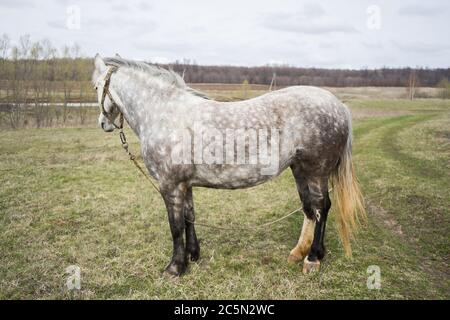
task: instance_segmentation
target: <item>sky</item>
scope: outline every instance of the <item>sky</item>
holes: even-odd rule
[[[125,58],[163,63],[186,59],[208,65],[232,65],[253,66],[271,64],[286,64],[302,67],[335,68],[424,67],[450,67],[450,0],[409,1],[323,0],[316,1],[284,0],[246,0],[184,0],[147,1],[141,0],[59,0],[0,0],[0,34],[7,34],[15,44],[21,35],[29,34],[32,40],[49,39],[57,48],[78,43],[84,56],[94,56],[97,52],[106,57],[118,53]]]

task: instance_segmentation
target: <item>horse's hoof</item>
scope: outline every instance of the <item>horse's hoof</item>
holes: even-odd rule
[[[190,255],[190,260],[194,262],[198,261],[200,257],[200,255],[199,251],[194,251],[196,252],[191,252]]]
[[[190,258],[190,260],[194,262],[199,260],[200,256],[200,247],[198,246],[194,246],[191,248],[187,248],[187,252]]]
[[[309,262],[308,257],[306,257],[303,264],[303,274],[310,274],[308,273],[319,271],[320,267],[320,262],[319,260],[315,261],[310,261]]]
[[[287,260],[289,264],[295,264],[299,263],[302,259],[304,257],[300,257],[295,255],[291,253],[288,257],[289,258]]]
[[[165,269],[163,273],[164,276],[169,279],[175,279],[182,275],[185,272],[186,268],[185,266],[179,265],[174,263],[170,263]]]
[[[170,281],[174,281],[178,279],[179,277],[179,275],[176,275],[169,272],[165,270],[162,275],[163,275],[164,278]]]

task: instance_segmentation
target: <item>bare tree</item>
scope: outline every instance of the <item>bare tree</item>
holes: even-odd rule
[[[447,78],[443,78],[439,81],[438,86],[439,89],[440,87],[440,95],[442,99],[450,99],[450,82]]]
[[[70,108],[69,110],[69,105],[71,98],[72,89],[72,85],[70,80],[71,66],[71,51],[69,46],[64,46],[62,51],[62,55],[63,63],[61,66],[62,77],[63,81],[63,95],[64,93],[63,102],[63,109],[62,116],[63,124],[65,125],[69,116]]]
[[[12,75],[12,80],[10,81],[11,89],[11,95],[12,95],[8,109],[8,113],[9,119],[10,124],[13,129],[17,128],[21,125],[22,117],[22,107],[21,102],[23,94],[22,82],[20,80],[20,60],[21,56],[20,53],[20,49],[16,46],[14,46],[11,51],[11,58],[13,66]]]
[[[6,58],[8,55],[10,44],[10,39],[8,35],[4,33],[0,39],[0,52],[2,59],[6,59]]]
[[[269,91],[272,91],[272,89],[276,90],[276,74],[274,71],[272,78],[269,88]]]
[[[42,51],[42,58],[45,72],[42,76],[44,85],[44,98],[47,103],[46,114],[46,126],[51,126],[53,123],[53,118],[56,114],[56,107],[53,106],[54,100],[57,96],[57,91],[55,88],[55,80],[56,66],[57,50],[51,43],[48,39],[44,39],[41,41]]]
[[[43,49],[41,43],[38,41],[31,45],[30,54],[30,72],[27,78],[31,80],[32,86],[33,113],[34,115],[36,127],[40,128],[43,124],[45,117],[46,108],[44,102],[44,95],[45,81],[42,76],[45,72],[45,65],[38,62],[42,57]]]
[[[77,109],[79,124],[81,125],[85,124],[87,118],[88,112],[87,108],[83,107],[84,95],[86,91],[88,91],[85,84],[82,80],[83,76],[82,71],[83,67],[81,57],[81,50],[79,45],[76,42],[71,48],[73,60],[72,63],[72,74],[73,80],[77,85],[79,90],[77,99],[79,104]]]
[[[245,99],[247,99],[249,96],[249,91],[250,87],[249,82],[247,79],[245,79],[242,84],[241,89],[242,98]]]
[[[4,33],[0,39],[0,58],[2,62],[0,74],[0,77],[2,77],[6,75],[6,68],[5,70],[6,59],[8,58],[10,49],[10,38],[5,34]]]
[[[80,81],[79,83],[80,87],[79,96],[79,105],[77,109],[78,111],[79,119],[79,123],[80,125],[84,125],[86,122],[88,114],[88,109],[85,107],[83,107],[83,95],[85,91],[86,91],[84,87],[84,83]]]
[[[7,78],[9,77],[7,68],[6,59],[8,58],[10,47],[10,41],[9,37],[5,34],[4,33],[0,39],[0,57],[1,61],[0,70],[0,79]],[[11,106],[9,102],[9,88],[8,83],[6,83],[5,88],[5,94],[2,98],[1,91],[0,89],[0,102],[3,103],[4,107],[6,108],[10,108]],[[4,111],[0,109],[0,114],[2,121],[3,121],[5,114],[6,113],[1,111]]]
[[[408,97],[410,100],[414,100],[418,84],[418,78],[416,72],[416,70],[412,69],[411,70],[409,75],[408,84]]]

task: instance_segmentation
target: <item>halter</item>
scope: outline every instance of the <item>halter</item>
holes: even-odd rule
[[[105,77],[101,101],[100,106],[101,113],[114,125],[117,129],[122,129],[124,120],[123,114],[118,107],[117,103],[115,102],[109,89],[110,82],[112,74],[118,70],[119,69],[115,66],[111,66],[108,71]],[[107,112],[104,106],[106,96],[108,96],[114,108],[114,105],[119,111],[119,125],[116,125],[114,121],[111,119],[111,115]]]

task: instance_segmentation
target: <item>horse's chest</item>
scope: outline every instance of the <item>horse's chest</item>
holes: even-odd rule
[[[142,147],[142,156],[145,164],[150,173],[154,177],[159,180],[162,175],[166,174],[166,171],[168,171],[168,157],[166,154],[165,148],[159,147],[156,145],[151,145],[143,143],[141,149]]]

